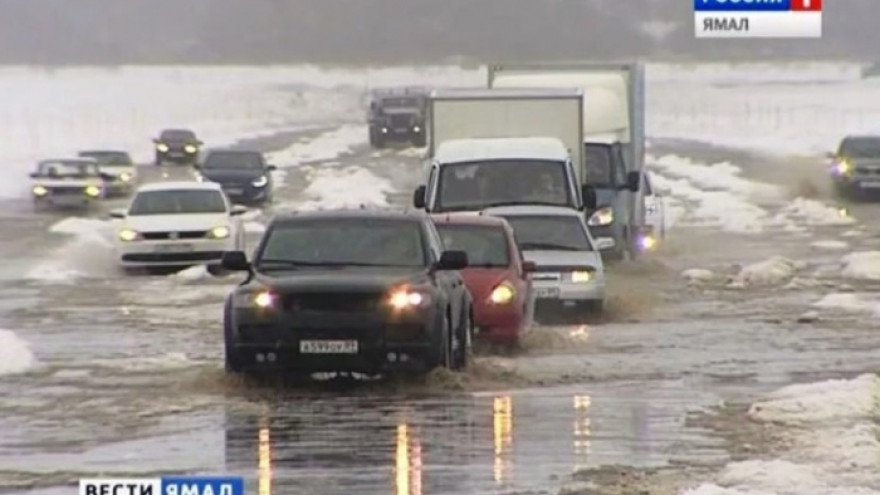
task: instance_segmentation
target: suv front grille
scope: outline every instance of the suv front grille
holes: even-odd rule
[[[283,309],[293,312],[302,311],[337,312],[374,312],[378,310],[385,295],[384,293],[361,292],[321,292],[317,293],[310,293],[288,294],[283,295]]]

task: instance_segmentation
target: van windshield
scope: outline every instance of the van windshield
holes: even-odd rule
[[[573,206],[575,202],[568,184],[565,162],[548,160],[493,160],[487,161],[444,164],[440,169],[436,187],[439,192],[433,206],[433,211],[439,212],[480,210],[492,206],[523,204],[540,204],[560,206]]]

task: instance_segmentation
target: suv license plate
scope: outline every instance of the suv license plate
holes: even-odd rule
[[[559,288],[550,287],[552,288],[540,288],[536,289],[536,298],[558,298],[560,294]]]
[[[356,354],[358,351],[358,340],[302,340],[300,343],[300,352],[304,354]]]

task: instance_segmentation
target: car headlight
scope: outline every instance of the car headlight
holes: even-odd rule
[[[590,282],[593,278],[592,272],[585,270],[579,270],[571,272],[571,278],[572,282],[577,283],[583,283]]]
[[[834,168],[835,172],[840,175],[844,175],[848,174],[851,170],[851,166],[849,162],[845,160],[840,160],[835,163]]]
[[[589,217],[588,224],[590,226],[606,226],[612,224],[614,220],[614,215],[612,207],[603,207],[597,210]]]
[[[655,248],[657,243],[656,239],[650,235],[645,235],[640,238],[639,243],[640,247],[645,251],[649,251]]]
[[[128,242],[136,241],[140,238],[140,234],[136,231],[131,229],[123,229],[118,232],[118,237],[121,241]]]
[[[157,150],[164,153],[169,151],[169,146],[163,143],[158,143],[156,146]]]
[[[424,293],[406,288],[393,290],[389,296],[388,303],[391,307],[397,310],[404,310],[410,308],[418,307],[426,305],[429,300],[429,296]]]
[[[268,177],[264,175],[253,181],[252,184],[255,187],[262,187],[268,184]]]
[[[184,148],[185,152],[190,153],[194,153],[199,149],[194,145],[189,144],[191,145],[186,145]]]
[[[84,189],[84,193],[88,196],[93,197],[97,197],[101,195],[101,188],[100,188],[96,186],[88,186]]]
[[[209,237],[215,239],[224,239],[230,237],[230,229],[225,226],[219,226],[214,228],[209,231]]]
[[[276,306],[279,298],[277,294],[269,290],[259,290],[261,291],[240,293],[233,296],[233,306],[240,309],[270,309]]]
[[[119,173],[118,177],[121,181],[125,182],[129,182],[133,178],[131,173],[124,172],[120,174]]]
[[[44,196],[48,194],[48,189],[43,186],[38,185],[33,187],[32,192],[35,196]]]
[[[490,295],[490,301],[495,304],[501,305],[510,303],[514,298],[516,291],[511,285],[505,282],[495,287]]]
[[[413,131],[416,132],[420,132],[421,130],[420,126],[417,125],[413,127]]]

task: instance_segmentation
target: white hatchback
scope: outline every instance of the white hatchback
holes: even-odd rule
[[[218,184],[209,182],[161,182],[142,185],[137,190],[126,210],[112,211],[111,217],[122,220],[116,230],[116,246],[121,265],[126,268],[189,266],[201,264],[218,265],[225,251],[242,251],[244,247],[244,231],[241,220],[237,217],[248,210],[243,207],[232,205]]]

